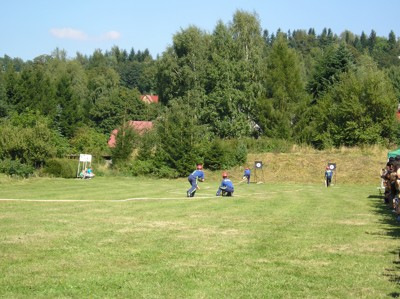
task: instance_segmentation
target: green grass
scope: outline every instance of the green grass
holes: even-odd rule
[[[219,181],[205,181],[193,199],[186,198],[185,193],[189,186],[186,180],[152,180],[141,178],[115,178],[97,177],[93,180],[37,179],[11,181],[4,178],[0,179],[0,197],[7,200],[0,201],[0,298],[331,298],[392,298],[400,295],[399,225],[380,198],[375,185],[337,185],[328,189],[319,184],[236,184],[235,196],[231,198],[214,197]]]

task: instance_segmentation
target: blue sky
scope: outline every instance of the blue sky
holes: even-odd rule
[[[66,50],[68,57],[75,57],[77,52],[90,56],[98,48],[104,52],[116,46],[129,52],[131,48],[138,50],[148,49],[154,58],[170,45],[174,34],[192,25],[211,33],[220,19],[228,25],[237,9],[257,13],[260,20],[262,29],[267,29],[271,34],[279,28],[283,31],[314,28],[319,35],[324,27],[331,28],[333,32],[338,35],[347,29],[358,35],[363,31],[368,35],[374,29],[378,36],[387,36],[392,29],[398,38],[400,34],[400,24],[398,20],[399,0],[366,0],[362,1],[352,0],[206,0],[199,1],[181,0],[115,0],[111,1],[97,0],[8,0],[1,3],[0,32],[0,58],[5,55],[30,60],[42,54],[50,54],[57,48]]]

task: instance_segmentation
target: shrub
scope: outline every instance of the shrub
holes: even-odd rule
[[[269,152],[280,153],[285,153],[289,152],[292,147],[294,143],[290,141],[281,139],[267,138],[261,137],[257,139],[249,138],[247,138],[242,141],[246,143],[248,151],[252,153],[265,153]]]
[[[72,153],[91,153],[95,157],[100,157],[103,155],[109,155],[111,151],[107,145],[108,136],[98,132],[93,128],[83,126],[78,128],[75,132],[74,137],[69,140],[72,147]]]
[[[245,143],[241,141],[237,140],[226,140],[214,139],[205,157],[204,166],[208,169],[213,171],[223,169],[227,169],[245,163],[247,159],[247,148]]]
[[[151,160],[144,160],[146,161],[138,160],[134,160],[130,168],[130,171],[133,176],[137,176],[146,175],[150,174],[153,170],[153,163],[155,163]]]
[[[112,155],[113,165],[117,165],[124,164],[129,160],[136,146],[139,139],[138,133],[133,130],[130,126],[126,124],[119,129],[119,133],[116,137],[116,142],[115,146],[112,150]]]
[[[179,177],[179,175],[177,171],[167,166],[163,166],[157,169],[156,170],[155,175],[160,178],[164,178],[171,179]]]
[[[46,165],[44,169],[44,173],[51,176],[65,178],[76,178],[77,176],[77,165],[78,165],[76,160],[66,159],[62,159],[54,158],[56,159],[51,159],[46,162]]]
[[[211,144],[209,151],[206,153],[204,161],[204,166],[208,169],[212,170],[213,171],[221,169],[226,165],[226,155],[225,155],[223,142],[219,139],[214,139],[212,143]]]
[[[32,175],[34,171],[34,167],[30,165],[21,163],[20,161],[7,159],[5,160],[0,161],[0,172],[11,176],[23,177],[26,178]]]
[[[246,162],[248,153],[246,144],[242,142],[238,141],[235,143],[237,143],[235,147],[235,165],[240,165]]]

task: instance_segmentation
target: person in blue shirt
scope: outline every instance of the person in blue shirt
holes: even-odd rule
[[[247,179],[247,184],[251,183],[250,182],[251,171],[250,170],[247,166],[246,168],[243,175],[243,180]]]
[[[216,196],[219,196],[222,192],[222,196],[232,196],[234,191],[234,187],[232,182],[228,177],[228,176],[227,172],[223,172],[222,175],[223,178],[221,183],[216,194]]]
[[[327,167],[326,165],[325,176],[326,187],[329,187],[330,186],[333,174],[333,172],[328,165]]]
[[[191,173],[188,177],[188,180],[191,185],[191,187],[188,191],[187,189],[187,197],[194,197],[195,194],[197,189],[200,189],[198,185],[198,181],[199,181],[203,182],[205,178],[204,173],[202,170],[203,168],[201,164],[197,164],[197,169]]]
[[[91,167],[90,166],[87,170],[86,174],[87,178],[91,179],[92,178],[96,175],[94,174]]]

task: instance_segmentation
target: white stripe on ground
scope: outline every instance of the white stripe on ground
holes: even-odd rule
[[[96,199],[90,200],[92,199],[14,199],[0,198],[0,202],[3,201],[9,201],[32,202],[123,202],[139,200],[170,200],[189,199],[187,200],[194,199],[203,199],[218,198],[223,196],[216,197],[215,194],[209,195],[197,195],[193,198],[189,198],[185,196],[169,197],[141,197],[122,199],[109,200],[107,199],[100,200]],[[275,191],[260,193],[246,193],[246,196],[250,197],[252,196],[267,195],[272,193],[295,192],[301,191],[303,189],[297,189],[295,190],[287,190]],[[231,197],[233,198],[242,196],[236,193]],[[174,192],[168,191],[171,193],[176,193]],[[226,198],[228,197],[223,197]]]
[[[196,196],[192,198],[188,198],[184,196],[179,196],[181,197],[142,197],[132,198],[122,199],[110,200],[106,199],[102,200],[94,199],[93,200],[87,199],[80,199],[82,200],[76,199],[1,199],[0,197],[0,202],[2,201],[6,202],[7,201],[31,202],[122,202],[140,200],[167,200],[188,199],[192,199],[201,198],[201,199],[217,197],[215,196]]]

